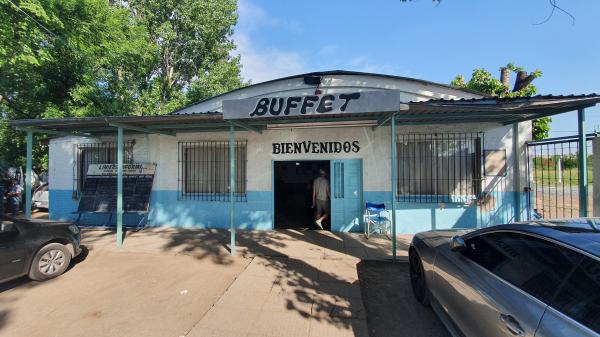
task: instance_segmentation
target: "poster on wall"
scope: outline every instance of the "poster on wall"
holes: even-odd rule
[[[91,164],[83,181],[78,208],[78,212],[97,212],[112,213],[116,212],[117,206],[117,164]],[[138,163],[123,165],[123,208],[125,212],[145,212],[148,210],[150,197],[156,168],[156,164]]]
[[[133,163],[131,164],[123,164],[123,175],[155,175],[156,164],[142,163]],[[90,164],[87,171],[87,176],[106,176],[117,175],[118,168],[118,164]]]

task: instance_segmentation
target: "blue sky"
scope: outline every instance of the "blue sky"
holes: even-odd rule
[[[573,26],[570,17],[558,12],[546,24],[534,25],[546,18],[551,9],[547,0],[444,0],[438,5],[427,0],[404,3],[398,0],[345,1],[341,0],[315,1],[239,0],[239,20],[234,36],[243,64],[242,75],[254,83],[289,75],[313,71],[338,69],[384,73],[419,78],[448,84],[458,73],[468,78],[473,69],[483,67],[498,75],[500,66],[512,62],[528,71],[540,69],[544,75],[535,81],[539,94],[561,94],[600,93],[600,1],[586,0],[558,0],[558,4],[570,12],[576,20]],[[551,136],[564,136],[576,133],[576,114],[569,113],[553,117]],[[600,106],[588,110],[588,132],[600,125]]]

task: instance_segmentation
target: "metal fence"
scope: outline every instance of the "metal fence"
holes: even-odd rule
[[[579,186],[580,179],[579,170],[579,145],[577,136],[546,139],[541,141],[527,143],[528,170],[529,184],[531,195],[528,202],[534,218],[554,219],[559,218],[578,217],[580,209]],[[588,197],[588,210],[593,210],[592,140],[596,135],[590,134],[586,136]]]

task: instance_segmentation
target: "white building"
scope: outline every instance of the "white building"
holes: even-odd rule
[[[147,226],[229,228],[232,214],[236,228],[265,230],[296,226],[312,228],[311,184],[321,168],[326,169],[331,189],[331,231],[361,231],[365,202],[385,203],[388,209],[395,208],[397,233],[413,233],[424,230],[461,227],[474,228],[524,219],[528,216],[527,167],[525,144],[531,137],[531,119],[589,106],[598,103],[598,96],[546,97],[496,100],[475,92],[421,80],[394,76],[338,71],[331,71],[293,76],[248,86],[190,105],[168,116],[125,117],[16,121],[15,126],[56,133],[75,132],[90,133],[86,137],[68,136],[51,139],[49,154],[50,219],[75,219],[81,190],[89,164],[116,163],[116,127],[125,130],[124,162],[157,164],[147,216],[144,220]],[[229,167],[230,136],[235,136],[235,190],[231,201]],[[85,214],[82,223],[97,224],[106,221],[107,214]],[[125,214],[125,224],[136,223],[141,214]],[[392,169],[397,171],[394,199]],[[396,147],[395,163],[391,144]]]

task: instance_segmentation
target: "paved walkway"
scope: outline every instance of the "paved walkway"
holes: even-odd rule
[[[190,337],[208,337],[251,336],[255,337],[312,336],[368,336],[365,312],[361,295],[356,266],[362,259],[381,260],[391,258],[391,242],[385,238],[376,237],[366,240],[362,234],[340,233],[317,231],[280,230],[276,231],[238,231],[236,255],[251,260],[247,267],[242,271],[209,311],[201,318],[185,336]],[[169,229],[161,228],[128,233],[122,251],[153,251],[160,250],[195,256],[199,258],[211,258],[214,262],[226,264],[231,259],[229,251],[229,232],[223,230]],[[87,232],[83,241],[97,249],[115,250],[114,232]],[[410,236],[399,237],[398,254],[400,258],[405,259]]]

